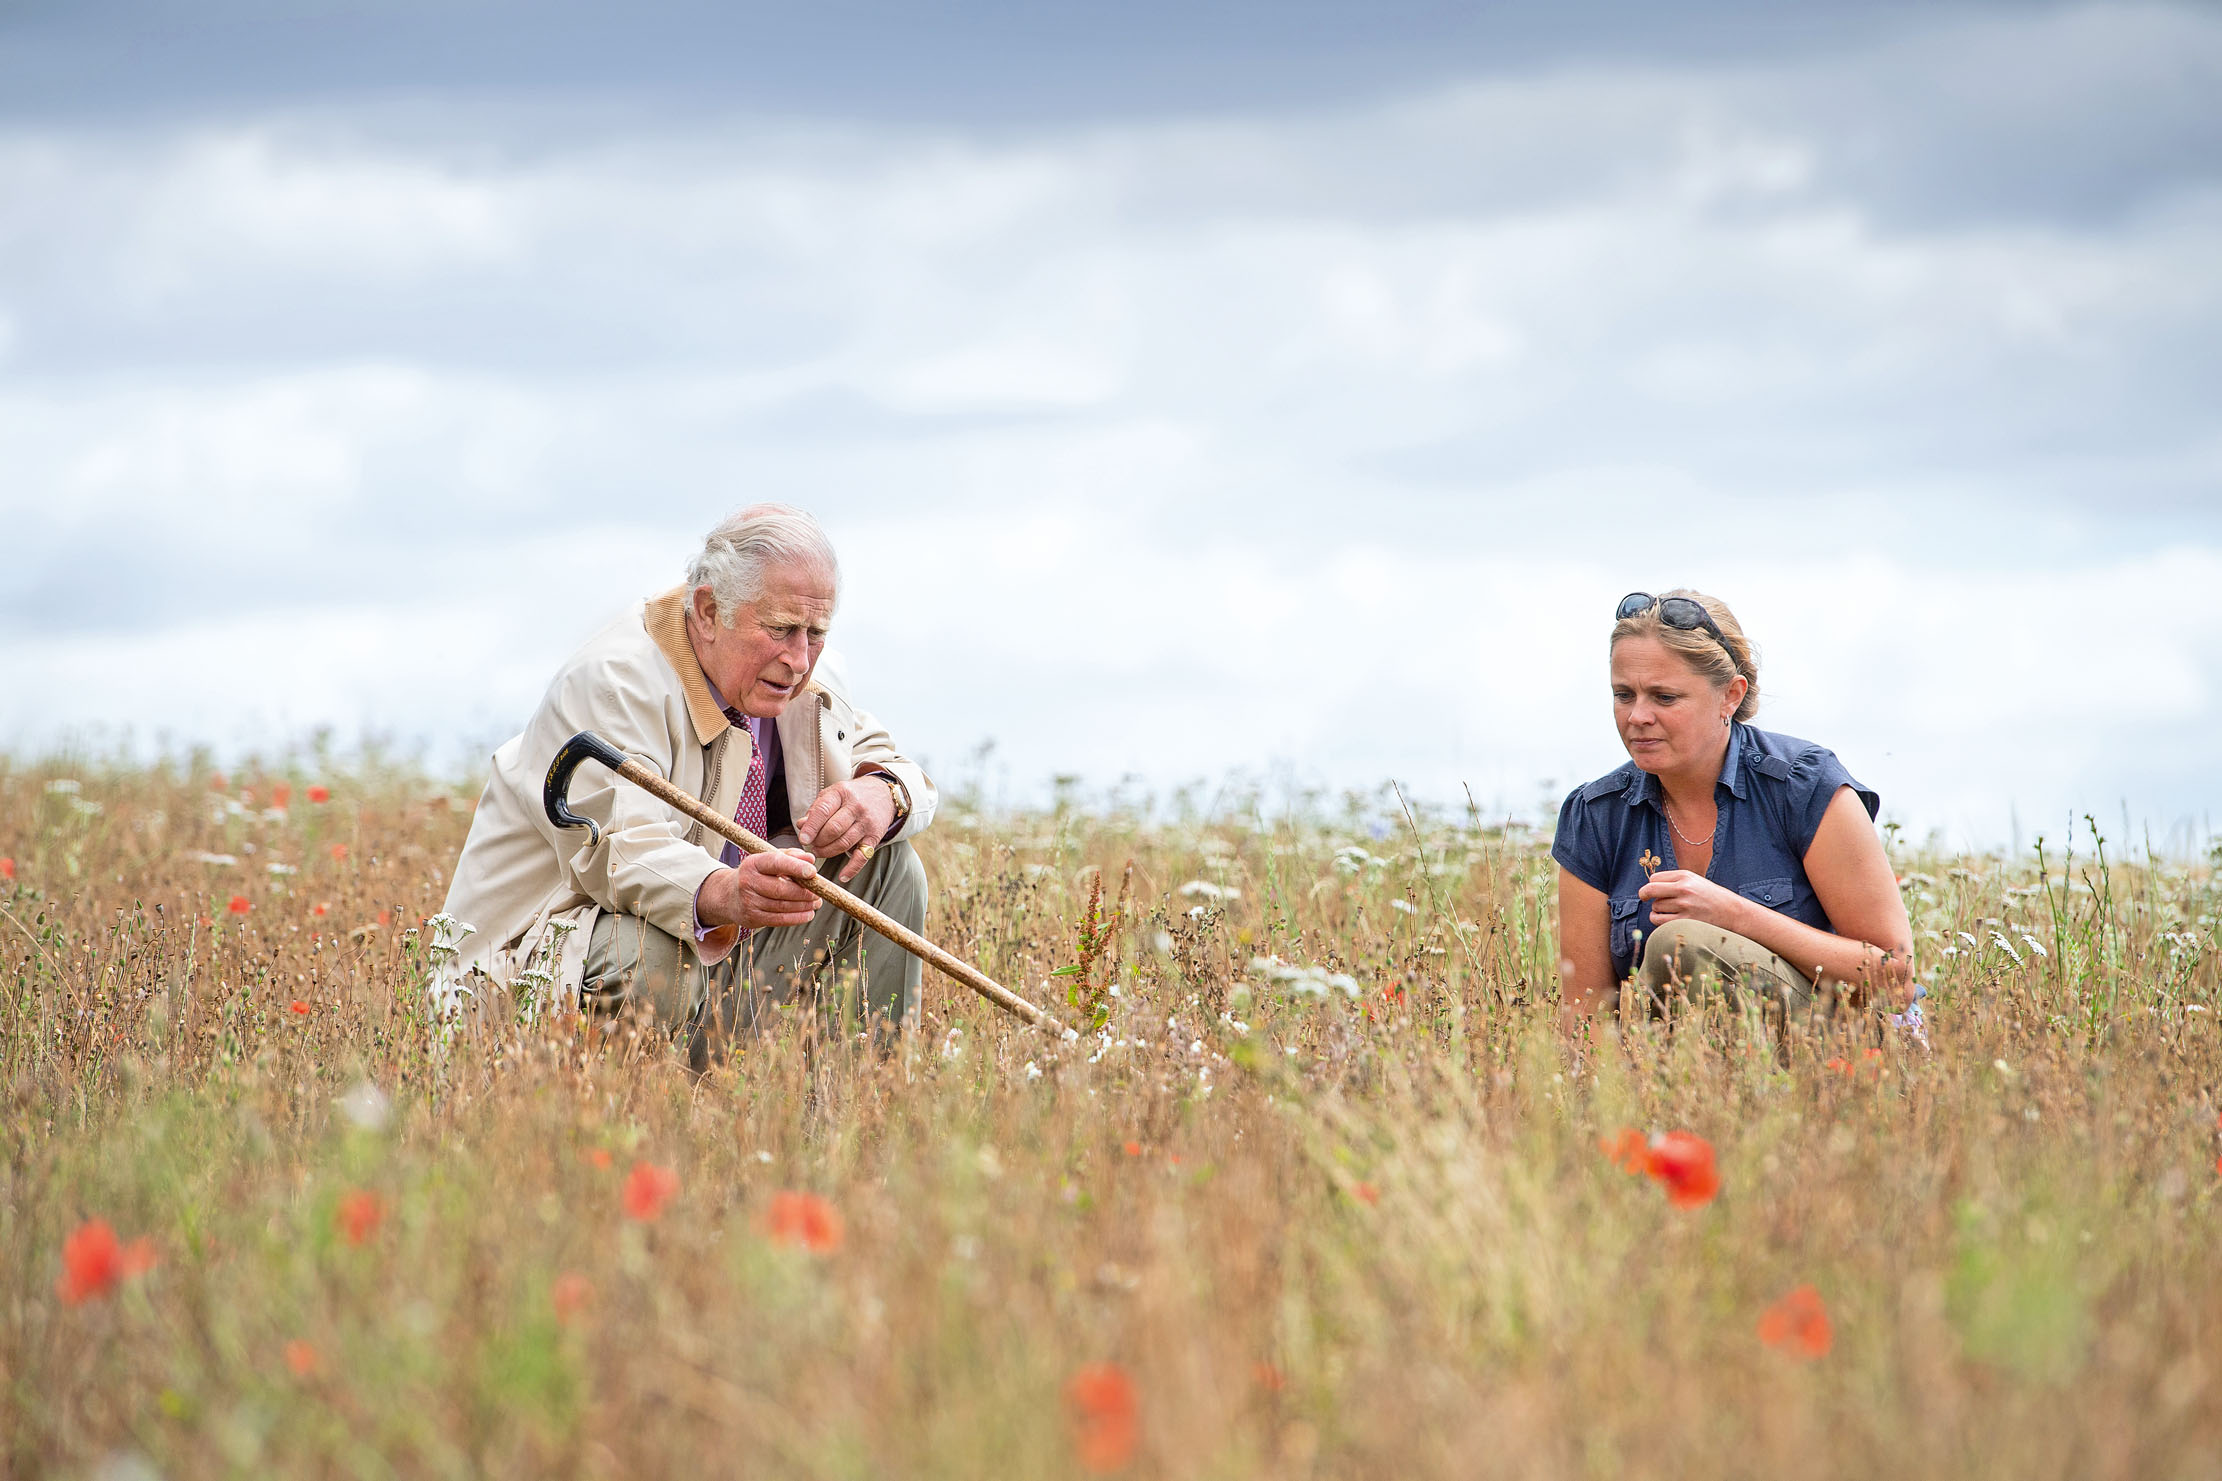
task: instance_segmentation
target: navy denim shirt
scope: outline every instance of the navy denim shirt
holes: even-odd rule
[[[1834,930],[1806,875],[1802,860],[1838,788],[1852,786],[1873,819],[1879,808],[1879,795],[1855,782],[1832,751],[1805,741],[1736,723],[1732,728],[1716,790],[1718,822],[1709,879],[1752,900],[1821,930]],[[1570,793],[1562,807],[1551,854],[1567,872],[1608,896],[1610,911],[1610,945],[1616,981],[1629,977],[1643,936],[1651,930],[1650,904],[1636,896],[1648,879],[1645,856],[1659,869],[1677,868],[1674,836],[1662,809],[1662,790],[1656,778],[1631,762]]]

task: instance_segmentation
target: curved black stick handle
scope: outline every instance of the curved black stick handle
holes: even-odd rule
[[[572,774],[583,760],[593,759],[614,771],[626,763],[625,756],[592,731],[583,731],[574,735],[559,748],[547,773],[543,791],[544,805],[548,818],[559,828],[585,827],[590,830],[590,843],[599,843],[600,829],[592,820],[576,813],[568,806],[567,796]]]

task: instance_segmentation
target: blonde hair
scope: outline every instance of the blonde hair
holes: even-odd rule
[[[1732,718],[1737,721],[1749,721],[1758,710],[1760,695],[1756,653],[1730,608],[1717,598],[1686,588],[1678,588],[1659,594],[1652,608],[1635,616],[1616,620],[1607,651],[1624,639],[1633,637],[1652,638],[1676,655],[1717,690],[1723,689],[1739,675],[1746,679],[1748,687]],[[1666,624],[1660,616],[1658,603],[1673,597],[1687,598],[1701,605],[1719,629],[1727,648],[1704,628],[1682,629]]]

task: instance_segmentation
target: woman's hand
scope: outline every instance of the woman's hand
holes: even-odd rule
[[[1747,935],[1744,919],[1750,902],[1701,874],[1686,869],[1659,870],[1638,892],[1639,898],[1649,902],[1654,926],[1676,919],[1688,919]]]

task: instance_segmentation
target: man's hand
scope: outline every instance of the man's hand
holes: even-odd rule
[[[1654,925],[1677,919],[1689,919],[1741,934],[1748,934],[1742,927],[1744,912],[1751,906],[1749,901],[1700,874],[1685,869],[1659,870],[1638,892],[1639,898],[1649,901]]]
[[[743,857],[737,866],[717,870],[703,884],[697,902],[698,917],[704,925],[713,927],[736,926],[752,929],[808,924],[821,902],[800,881],[816,873],[816,860],[807,852],[797,849]]]
[[[877,845],[895,819],[895,804],[891,788],[875,774],[866,774],[824,789],[797,826],[797,836],[820,860],[846,853],[853,855],[837,877],[842,884],[849,881],[869,863],[870,852],[856,853],[864,845]]]

